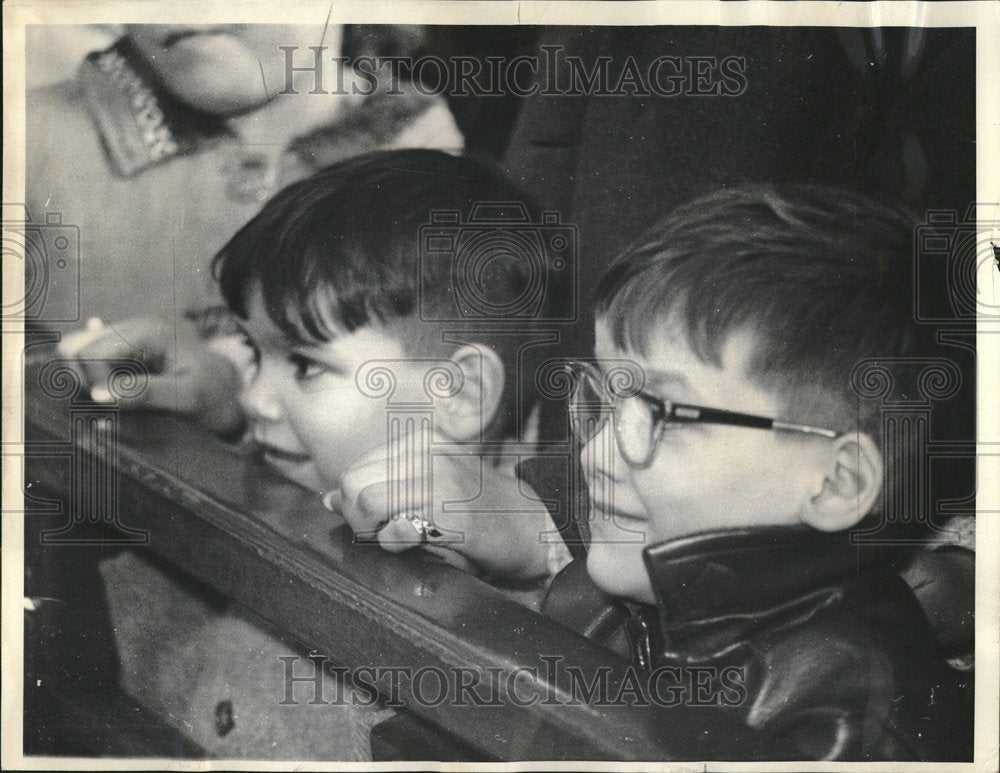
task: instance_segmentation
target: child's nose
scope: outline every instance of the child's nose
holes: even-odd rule
[[[245,385],[240,395],[240,402],[248,416],[253,420],[271,422],[279,421],[282,417],[281,407],[275,390],[258,371]]]

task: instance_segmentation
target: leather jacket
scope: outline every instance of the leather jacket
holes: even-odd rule
[[[656,597],[656,606],[630,604],[604,596],[587,577],[584,560],[576,560],[554,579],[542,611],[577,631],[627,655],[645,670],[671,667],[718,675],[740,674],[739,700],[726,702],[718,710],[730,712],[743,735],[738,745],[722,743],[709,749],[714,759],[937,760],[972,759],[972,674],[947,667],[922,608],[885,553],[877,548],[852,546],[846,533],[823,533],[804,527],[770,527],[699,534],[646,548],[644,555]],[[705,705],[693,692],[683,700]],[[705,696],[713,689],[702,685]]]

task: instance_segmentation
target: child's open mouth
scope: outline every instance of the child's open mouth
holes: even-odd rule
[[[255,439],[255,445],[256,449],[262,458],[268,463],[280,468],[284,468],[293,465],[299,465],[310,461],[311,457],[306,454],[285,450]]]

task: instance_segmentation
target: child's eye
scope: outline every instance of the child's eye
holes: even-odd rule
[[[301,354],[293,353],[289,355],[288,359],[295,369],[295,378],[298,380],[307,380],[323,374],[332,372],[334,370],[327,365]]]

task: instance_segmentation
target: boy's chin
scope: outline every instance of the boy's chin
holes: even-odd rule
[[[592,581],[604,592],[612,596],[646,604],[655,604],[655,597],[640,549],[636,550],[634,546],[618,545],[604,546],[592,546],[587,558],[587,570]],[[615,550],[615,548],[625,548],[625,550]]]

